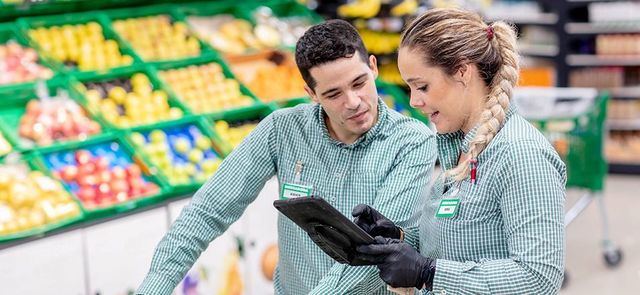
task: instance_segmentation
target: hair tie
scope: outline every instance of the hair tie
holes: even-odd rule
[[[486,30],[487,34],[487,37],[490,42],[493,39],[494,35],[494,28],[490,25],[489,25]]]

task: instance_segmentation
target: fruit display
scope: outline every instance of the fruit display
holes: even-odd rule
[[[0,72],[3,73],[0,77],[0,85],[27,82],[37,80],[47,80],[53,77],[53,73],[52,70],[40,64],[37,53],[34,49],[24,47],[14,41],[11,41],[3,45],[0,45]]]
[[[214,174],[219,166],[222,160],[212,147],[212,142],[195,124],[190,124],[179,126],[153,130],[145,132],[133,132],[130,138],[134,144],[139,150],[143,151],[150,160],[152,164],[159,168],[166,177],[171,185],[183,185],[195,183],[201,184]]]
[[[359,32],[362,37],[364,45],[371,54],[388,54],[396,52],[399,46],[400,42],[400,33],[394,33],[380,32],[364,29],[360,29]]]
[[[57,178],[62,180],[77,197],[87,209],[97,209],[111,206],[134,199],[158,194],[160,190],[159,186],[145,177],[140,166],[131,162],[130,158],[116,142],[102,144],[95,145],[90,149],[74,150],[50,153],[45,158],[49,167]]]
[[[379,73],[380,79],[386,82],[398,85],[406,85],[400,74],[395,62],[390,62],[388,63],[380,63],[379,68]]]
[[[311,25],[309,18],[293,16],[280,18],[276,17],[269,7],[262,6],[255,9],[252,13],[255,25],[247,20],[235,17],[229,14],[221,14],[213,16],[192,16],[188,17],[188,22],[201,39],[209,43],[216,49],[224,53],[234,55],[241,55],[257,51],[268,49],[274,49],[280,47],[293,47],[297,41]]]
[[[261,267],[262,273],[267,280],[273,281],[275,270],[279,257],[278,248],[277,244],[270,244],[267,248],[263,253],[261,259]]]
[[[244,290],[244,283],[241,275],[239,266],[240,262],[240,254],[236,251],[234,251],[225,256],[223,263],[223,274],[221,280],[221,284],[218,288],[216,294],[221,295],[239,295],[243,294]]]
[[[618,56],[623,55],[632,56],[636,56],[640,55],[640,34],[607,34],[603,35],[597,35],[595,40],[596,46],[596,55],[609,55]]]
[[[256,103],[252,98],[241,93],[240,84],[234,79],[225,77],[222,67],[218,63],[212,62],[207,64],[190,66],[182,68],[166,70],[160,72],[160,78],[168,84],[174,91],[179,99],[185,103],[195,113],[210,113],[238,107],[248,106]]]
[[[397,102],[395,98],[387,93],[386,94],[384,90],[378,89],[378,94],[389,108],[394,110],[406,116],[411,117],[410,110],[401,103]]]
[[[38,171],[32,171],[24,164],[0,164],[0,237],[38,228],[45,225],[80,216],[80,209],[78,205],[60,183]]]
[[[2,133],[0,133],[0,156],[6,155],[12,151],[12,147],[8,141],[7,141]]]
[[[107,121],[120,128],[126,128],[168,120],[177,119],[183,117],[183,112],[180,108],[170,106],[168,94],[164,91],[159,89],[154,89],[154,85],[150,81],[147,75],[141,73],[137,73],[132,75],[130,79],[120,78],[106,81],[94,82],[88,82],[84,84],[86,90],[84,94],[90,107],[95,110],[98,110]]]
[[[608,119],[611,121],[615,120],[628,121],[636,121],[640,120],[640,100],[631,99],[629,100],[610,100],[608,108]]]
[[[341,5],[338,8],[337,12],[339,16],[347,18],[371,18],[376,16],[380,12],[381,4],[381,0],[357,0],[355,1],[351,1],[350,3]]]
[[[227,122],[223,120],[218,120],[215,124],[214,128],[217,134],[226,142],[233,148],[237,147],[247,135],[253,131],[257,125],[258,121],[243,122],[232,124],[232,125]]]
[[[280,52],[270,52],[270,53],[231,61],[231,66],[233,71],[241,82],[245,85],[260,99],[265,102],[302,97],[307,95],[304,89],[305,82],[300,74],[293,58],[291,54]]]
[[[171,60],[195,56],[199,56],[201,51],[200,44],[197,38],[190,33],[187,26],[184,22],[172,22],[170,16],[166,15],[151,16],[125,19],[113,21],[113,26],[116,32],[125,40],[130,43],[139,56],[146,61]]]
[[[116,67],[131,65],[134,61],[133,57],[129,55],[123,54],[119,45],[115,40],[105,38],[102,26],[96,22],[89,22],[84,24],[43,27],[29,30],[28,34],[31,39],[35,40],[41,49],[49,56],[71,68],[74,68],[81,71],[104,70]]]
[[[224,53],[238,55],[273,47],[278,45],[280,40],[273,37],[278,33],[274,31],[263,30],[266,35],[261,36],[257,34],[249,21],[226,14],[221,14],[209,17],[195,16],[188,17],[188,22],[201,39],[211,44],[215,49]]]
[[[612,131],[609,138],[607,140],[605,147],[605,153],[608,161],[614,163],[631,163],[640,164],[640,131]]]
[[[19,121],[18,133],[22,140],[26,140],[40,146],[50,145],[55,142],[70,140],[84,140],[92,135],[100,133],[102,128],[99,123],[90,118],[85,110],[74,101],[69,98],[65,93],[56,97],[51,98],[31,99],[26,105],[24,112]],[[3,112],[0,110],[0,120],[3,116]]]
[[[299,39],[312,24],[309,18],[301,16],[278,17],[274,15],[272,9],[266,6],[260,6],[253,11],[252,15],[257,24],[254,28],[255,35],[263,38],[268,37],[275,39],[264,43],[276,43],[276,38],[279,42],[276,46],[294,47]]]

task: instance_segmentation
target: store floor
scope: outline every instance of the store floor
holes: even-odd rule
[[[588,208],[567,228],[567,251],[566,268],[569,274],[569,283],[561,292],[562,295],[585,294],[640,294],[640,176],[628,176],[610,175],[606,183],[604,198],[612,239],[623,250],[623,261],[617,268],[611,269],[606,266],[602,254],[602,221],[597,203],[593,201]],[[579,199],[580,193],[573,191],[569,191],[566,205],[571,205]]]

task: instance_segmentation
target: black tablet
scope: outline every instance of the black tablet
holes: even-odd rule
[[[360,245],[370,244],[375,241],[370,235],[328,203],[324,199],[316,197],[309,197],[305,198],[296,198],[285,200],[278,200],[274,201],[274,207],[304,230],[319,247],[327,254],[340,263],[352,265],[365,265],[365,263],[357,259],[355,248]]]

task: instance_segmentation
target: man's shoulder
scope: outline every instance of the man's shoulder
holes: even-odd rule
[[[427,124],[416,119],[404,115],[394,110],[390,109],[388,113],[388,127],[386,131],[391,135],[402,137],[413,137],[418,139],[435,138],[435,133],[431,130]]]
[[[276,124],[282,124],[286,125],[291,124],[303,124],[310,120],[309,119],[313,118],[315,110],[315,105],[310,103],[304,103],[295,106],[276,110],[271,115],[273,119]]]

